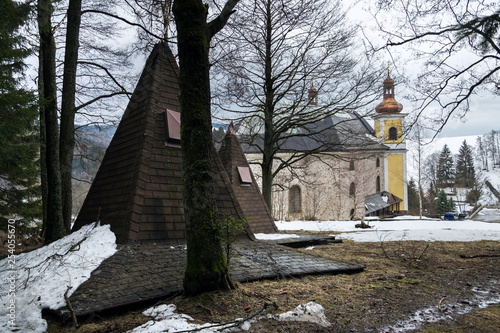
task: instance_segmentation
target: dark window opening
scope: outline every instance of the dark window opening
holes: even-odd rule
[[[377,176],[376,179],[376,192],[380,192],[381,191],[380,176]]]
[[[398,139],[398,132],[396,127],[391,127],[389,130],[389,140],[390,140],[394,141]]]
[[[355,171],[355,167],[354,160],[351,160],[349,163],[349,170],[353,171],[354,169]]]
[[[353,196],[354,194],[355,196],[356,189],[355,184],[354,182],[350,184],[349,195]]]
[[[355,213],[355,209],[351,209],[349,216],[350,220],[353,220],[354,218]]]
[[[301,190],[299,186],[295,185],[290,188],[289,193],[289,212],[292,213],[300,213],[302,209],[301,204]]]
[[[378,157],[376,160],[376,167],[379,168],[380,166],[380,160]]]

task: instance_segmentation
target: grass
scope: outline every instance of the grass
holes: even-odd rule
[[[269,280],[240,284],[238,289],[228,292],[213,292],[194,297],[177,296],[164,302],[176,304],[180,313],[185,313],[195,318],[198,323],[213,322],[227,322],[256,313],[267,302],[275,303],[278,307],[266,310],[273,313],[282,313],[293,309],[300,304],[314,301],[322,305],[332,326],[326,329],[314,324],[288,322],[284,323],[266,320],[254,324],[249,332],[375,332],[382,327],[392,325],[418,310],[429,307],[437,307],[440,300],[444,298],[447,304],[469,302],[474,296],[472,287],[490,288],[500,296],[500,284],[494,284],[500,275],[500,243],[495,241],[459,242],[394,242],[380,243],[359,243],[344,241],[343,243],[318,246],[311,250],[300,250],[339,260],[354,262],[366,265],[365,270],[356,274],[322,275],[311,275],[300,278]],[[493,328],[500,328],[500,310],[498,305],[433,326],[422,328],[421,332],[494,332]],[[52,319],[50,332],[123,332],[150,319],[141,315],[141,310],[134,310],[127,313],[104,318],[98,318],[91,323],[82,325],[79,329],[59,327],[58,322]],[[412,258],[411,253],[416,252],[420,257],[421,249],[428,247],[420,259]],[[485,256],[467,259],[459,255],[473,256],[480,254]],[[388,253],[400,255],[385,255]]]

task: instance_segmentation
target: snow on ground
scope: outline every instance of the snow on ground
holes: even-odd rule
[[[280,221],[275,223],[280,231],[330,231],[337,232],[336,237],[340,238],[351,239],[355,241],[366,242],[392,241],[409,240],[438,241],[466,241],[489,240],[500,240],[500,223],[491,223],[468,220],[460,221],[447,221],[426,219],[420,220],[416,217],[406,216],[390,221],[370,221],[369,225],[373,228],[367,229],[354,228],[361,221],[298,221],[288,222]]]
[[[13,259],[6,258],[0,261],[0,278],[2,282],[0,286],[0,332],[26,332],[41,333],[46,331],[47,327],[46,321],[42,319],[41,312],[43,308],[58,309],[65,305],[64,294],[71,295],[76,288],[90,277],[91,272],[97,268],[103,260],[109,257],[116,252],[116,237],[109,229],[109,225],[96,227],[88,224],[78,231],[48,245],[33,251],[17,255]]]
[[[486,207],[480,210],[475,218],[476,220],[480,220],[486,222],[499,222],[500,220],[500,209],[496,208],[488,208]]]
[[[274,240],[285,239],[296,238],[300,238],[300,236],[295,234],[282,234],[284,233],[278,234],[272,234],[256,233],[258,234],[254,234],[257,239],[262,240]]]
[[[45,247],[26,253],[15,256],[15,263],[6,258],[0,261],[0,278],[3,282],[0,287],[0,332],[28,332],[41,333],[46,331],[47,324],[40,314],[43,308],[57,309],[65,305],[64,294],[68,291],[68,297],[82,283],[90,277],[91,272],[97,268],[102,261],[116,252],[115,237],[107,225],[94,228],[90,225],[70,235]],[[338,236],[359,241],[419,240],[436,241],[440,240],[449,241],[500,240],[500,223],[490,223],[467,220],[461,221],[419,220],[418,217],[405,216],[391,221],[382,221],[370,220],[371,229],[358,229],[354,226],[360,221],[311,221],[275,222],[281,231],[299,231],[303,230],[335,232]],[[299,305],[295,310],[275,316],[257,317],[250,320],[240,320],[226,326],[211,324],[198,325],[192,323],[192,318],[184,314],[175,314],[175,305],[161,305],[146,310],[145,314],[154,318],[149,322],[130,331],[134,333],[149,332],[177,332],[195,328],[204,333],[240,331],[247,329],[257,320],[264,318],[273,318],[277,320],[304,320],[319,323],[325,327],[329,325],[321,305],[312,302],[307,304]],[[293,238],[294,234],[269,235],[256,234],[261,239]]]
[[[302,321],[315,323],[324,327],[332,326],[325,315],[323,306],[314,302],[298,305],[294,310],[288,312],[276,315],[269,314],[265,316],[257,316],[247,320],[243,319],[236,319],[233,323],[219,324],[212,324],[208,323],[200,325],[191,323],[194,319],[188,315],[175,313],[176,307],[174,304],[165,304],[152,307],[143,312],[144,315],[152,317],[153,319],[142,325],[128,332],[131,333],[168,333],[192,331],[203,333],[214,333],[219,332],[224,333],[246,331],[250,328],[252,324],[261,319],[272,319],[280,321]]]

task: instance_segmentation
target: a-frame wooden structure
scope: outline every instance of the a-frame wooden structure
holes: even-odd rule
[[[178,79],[179,72],[174,56],[164,41],[156,45],[146,62],[143,72],[115,134],[106,152],[100,167],[74,225],[73,230],[77,230],[86,224],[98,221],[102,224],[110,224],[112,231],[116,234],[118,243],[125,243],[129,241],[165,241],[181,243],[185,241],[185,227],[182,187],[182,154],[180,146],[180,125],[179,104],[177,98],[179,90]],[[243,191],[239,188],[240,184],[232,183],[218,155],[214,153],[214,160],[216,187],[216,200],[219,213],[247,219],[246,234],[249,239],[254,239],[254,232],[277,232],[268,208],[259,206],[262,211],[258,213],[248,210],[247,197],[254,201],[257,195],[261,197],[259,202],[263,202],[260,192],[255,193],[256,185],[253,177],[251,186],[242,186]],[[230,164],[248,166],[246,162],[239,161],[235,164],[230,160],[226,160],[226,166]],[[250,191],[253,195],[241,195]]]

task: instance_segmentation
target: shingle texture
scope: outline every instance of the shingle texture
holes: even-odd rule
[[[78,229],[84,225],[99,220],[103,224],[110,224],[112,231],[116,234],[118,244],[130,241],[160,241],[185,242],[185,227],[182,187],[182,154],[180,146],[170,144],[167,136],[166,109],[177,112],[179,108],[177,97],[179,89],[178,82],[178,67],[171,52],[165,43],[159,43],[154,48],[146,63],[142,74],[115,134],[106,152],[101,165],[75,223],[74,230]],[[239,219],[244,216],[218,155],[213,153],[214,159],[217,207],[222,215],[228,214]],[[247,236],[253,239],[252,231],[247,227]]]
[[[138,245],[130,244],[121,245],[116,253],[102,263],[82,285],[71,295],[70,300],[76,315],[80,315],[167,297],[182,292],[182,284],[186,259],[186,249],[184,245],[171,245],[163,243]],[[241,241],[233,244],[230,265],[230,275],[233,280],[241,282],[299,276],[310,274],[332,274],[357,272],[364,269],[363,265],[334,260],[297,251],[280,245],[258,241]],[[62,317],[69,317],[69,310],[65,307],[57,311]]]
[[[219,150],[219,154],[224,165],[226,171],[229,176],[232,188],[240,204],[243,215],[247,220],[252,232],[255,233],[274,233],[278,231],[273,221],[272,216],[261,194],[255,179],[251,171],[247,160],[244,154],[239,141],[231,123]],[[238,167],[246,167],[251,177],[251,183],[243,182],[238,171]]]

